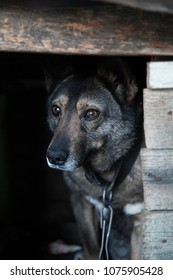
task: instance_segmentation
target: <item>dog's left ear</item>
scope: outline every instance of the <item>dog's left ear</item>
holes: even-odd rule
[[[138,90],[138,88],[134,78],[130,72],[127,65],[119,59],[118,58],[111,61],[110,62],[108,57],[102,64],[100,64],[97,70],[97,76],[103,80],[107,85],[111,91],[114,96],[122,103],[127,104],[131,103],[134,99]]]
[[[58,84],[59,83],[69,75],[71,75],[73,72],[73,68],[71,62],[72,61],[65,56],[49,56],[45,61],[43,68],[45,79],[46,88],[49,93],[51,93]]]

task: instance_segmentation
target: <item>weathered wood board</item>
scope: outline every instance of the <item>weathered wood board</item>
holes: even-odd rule
[[[0,51],[38,52],[66,54],[90,54],[113,55],[173,55],[173,19],[172,15],[141,11],[136,9],[115,5],[104,5],[81,7],[72,7],[50,8],[46,9],[40,8],[34,9],[18,6],[12,6],[6,5],[4,0],[4,4],[0,4]]]
[[[142,167],[143,175],[144,197],[145,204],[145,208],[149,210],[173,210],[173,150],[156,150],[142,149],[141,152]]]
[[[154,89],[166,89],[173,88],[173,61],[167,61],[161,62],[157,61],[159,62],[148,62],[147,65],[147,88]]]
[[[143,259],[158,260],[173,260],[173,211],[144,211],[142,218],[142,253],[141,258]]]
[[[173,148],[173,89],[167,90],[156,90],[144,89],[144,123],[145,139],[147,148],[152,149],[166,149]]]

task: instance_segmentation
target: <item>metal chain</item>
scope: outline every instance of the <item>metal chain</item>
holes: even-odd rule
[[[112,191],[109,191],[109,193],[106,186],[103,191],[103,204],[102,208],[100,212],[100,227],[102,231],[101,245],[100,250],[99,256],[99,260],[101,260],[103,255],[104,250],[105,248],[106,259],[108,260],[109,258],[108,245],[111,228],[112,224],[113,214],[113,209],[110,204],[112,200]]]

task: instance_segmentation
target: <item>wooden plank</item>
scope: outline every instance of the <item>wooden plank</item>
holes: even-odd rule
[[[153,184],[149,182],[145,181],[144,184],[144,194],[145,208],[148,210],[173,210],[173,184],[164,185],[164,184],[161,185],[157,184]]]
[[[162,62],[151,62],[147,63],[147,88],[154,89],[166,89],[173,88],[173,61],[166,61]]]
[[[89,6],[81,8],[77,7],[70,8],[66,7],[62,8],[35,9],[1,5],[0,6],[0,50],[5,51],[18,51],[54,53],[75,54],[127,55],[173,55],[173,16],[166,14],[152,13],[115,5],[107,5]]]
[[[156,150],[142,149],[141,152],[142,168],[143,176],[144,194],[145,208],[149,210],[173,210],[173,150]]]
[[[143,214],[142,219],[142,254],[141,258],[143,259],[158,260],[172,260],[173,258],[173,211],[165,211],[161,212],[157,211],[148,211],[150,212],[145,211]]]
[[[147,148],[152,149],[166,149],[173,148],[173,89],[169,90],[154,90],[144,89],[144,127],[146,144]]]

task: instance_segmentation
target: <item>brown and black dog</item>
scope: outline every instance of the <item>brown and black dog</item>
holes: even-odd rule
[[[142,105],[134,78],[127,66],[120,58],[100,57],[75,57],[72,59],[65,58],[60,58],[54,70],[47,71],[47,88],[51,93],[48,103],[48,120],[50,128],[53,133],[53,137],[47,151],[47,162],[50,167],[59,169],[64,172],[65,181],[71,190],[71,199],[75,217],[79,227],[83,244],[86,259],[98,259],[100,245],[99,228],[100,212],[103,206],[102,201],[103,190],[107,187],[107,191],[112,191],[112,197],[111,206],[114,212],[114,216],[109,243],[110,258],[114,260],[114,252],[113,231],[115,227],[116,213],[121,210],[124,216],[133,220],[133,228],[131,236],[131,259],[140,259],[140,215],[143,205],[143,194],[141,168],[139,152],[141,144],[141,135]],[[128,218],[123,218],[122,223],[127,220],[128,223]]]

